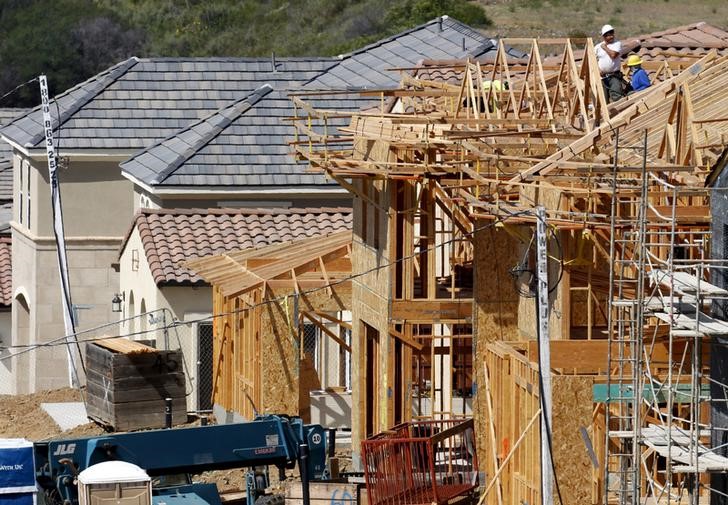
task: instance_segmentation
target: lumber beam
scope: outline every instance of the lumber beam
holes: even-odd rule
[[[323,324],[315,315],[310,313],[306,311],[302,311],[302,315],[306,318],[319,329],[337,343],[348,352],[351,353],[351,346]]]
[[[390,335],[396,338],[405,344],[409,346],[418,351],[422,351],[424,345],[410,338],[403,333],[397,330],[392,326],[390,325],[389,331]]]
[[[409,323],[421,323],[444,322],[448,321],[457,322],[468,322],[472,319],[473,301],[472,297],[458,300],[431,300],[425,299],[403,300],[393,300],[391,303],[391,320],[400,321],[405,321]]]

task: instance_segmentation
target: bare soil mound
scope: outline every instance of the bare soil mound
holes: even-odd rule
[[[0,438],[25,438],[32,441],[39,441],[63,436],[80,437],[103,433],[104,429],[92,422],[63,432],[48,414],[41,407],[41,403],[73,402],[82,401],[81,392],[71,388],[63,388],[61,389],[44,391],[25,395],[0,395]]]

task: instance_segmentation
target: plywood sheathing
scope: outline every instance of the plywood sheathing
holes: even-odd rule
[[[519,300],[510,271],[519,259],[517,251],[523,251],[526,245],[503,229],[487,225],[487,221],[479,221],[473,239],[475,257],[474,262],[474,303],[477,344],[498,340],[503,341],[521,340],[522,336],[518,331],[518,310]]]
[[[213,284],[213,304],[216,317],[213,326],[213,399],[216,403],[249,419],[257,413],[279,413],[309,417],[309,390],[321,388],[311,374],[311,357],[301,354],[300,317],[303,312],[336,313],[350,309],[351,301],[351,259],[351,232],[342,232],[327,236],[204,258],[188,262],[186,266]]]
[[[520,340],[518,315],[519,297],[509,271],[515,264],[514,252],[525,247],[519,240],[503,229],[494,227],[485,227],[487,222],[480,220],[476,226],[479,230],[473,236],[474,258],[474,353],[474,364],[485,363],[487,349],[490,342]],[[484,367],[476,365],[473,371],[477,388],[474,395],[473,414],[476,425],[476,441],[479,454],[489,449],[489,442],[487,438],[487,401],[485,387]]]
[[[277,290],[269,293],[269,298],[284,301],[267,304],[261,315],[260,331],[261,339],[261,404],[259,409],[260,413],[277,413],[300,416],[309,421],[310,391],[322,389],[313,362],[313,357],[301,354],[299,327],[295,311],[318,311],[335,313],[349,309],[351,302],[351,287],[342,285],[334,288],[334,296],[323,290],[308,294],[297,296],[293,290]]]
[[[516,505],[540,502],[540,438],[538,422],[530,424],[541,408],[538,393],[538,366],[506,344],[494,341],[486,346],[483,370],[488,372],[492,417],[486,409],[480,420],[481,428],[476,430],[484,448],[478,453],[488,477],[486,485],[490,484],[497,469],[503,466],[500,482],[487,494],[487,505],[499,505],[497,486],[501,488],[503,505]],[[552,441],[554,462],[564,505],[580,505],[599,502],[598,482],[595,478],[593,464],[582,434],[582,429],[589,435],[594,452],[599,450],[604,441],[594,436],[592,387],[594,379],[589,376],[553,375],[553,437]]]
[[[555,375],[553,379],[553,451],[555,470],[564,505],[581,505],[594,503],[592,474],[595,469],[584,441],[582,432],[588,436],[592,425],[593,405],[592,392],[593,378],[585,376],[569,376]],[[603,444],[601,440],[593,440],[593,447]]]

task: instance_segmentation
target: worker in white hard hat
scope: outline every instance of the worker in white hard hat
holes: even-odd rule
[[[625,84],[621,70],[621,42],[616,40],[614,27],[606,23],[601,29],[601,34],[603,41],[595,47],[595,51],[598,65],[601,75],[608,101],[616,101],[625,95]]]
[[[633,91],[640,91],[649,87],[651,84],[649,77],[646,72],[641,66],[643,62],[639,55],[633,54],[627,58],[627,66],[629,67],[631,76],[631,87]]]

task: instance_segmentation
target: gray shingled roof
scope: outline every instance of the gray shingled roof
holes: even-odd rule
[[[392,87],[398,85],[400,77],[398,72],[394,72],[389,69],[411,67],[423,60],[458,59],[469,57],[479,57],[491,51],[495,53],[496,48],[493,41],[470,27],[452,18],[443,15],[425,24],[384,39],[346,55],[342,59],[339,63],[309,81],[304,87],[311,89],[352,89]]]
[[[255,58],[139,58],[134,57],[120,63],[69,90],[57,97],[61,115],[61,150],[103,149],[120,150],[133,150],[142,149],[199,119],[225,106],[267,83],[277,88],[286,89],[306,81],[330,67],[338,60],[330,58],[277,58],[277,72],[272,71],[271,59]],[[36,108],[4,128],[0,133],[19,145],[30,148],[42,146],[43,133],[40,108]]]
[[[144,150],[121,164],[123,172],[152,186],[287,186],[305,187],[337,185],[318,174],[307,173],[305,167],[294,162],[288,142],[294,139],[295,131],[291,123],[282,119],[292,115],[291,101],[286,91],[276,91],[266,84],[241,100],[237,101]],[[360,107],[369,102],[344,96],[318,100],[318,104],[332,110],[349,110]],[[347,123],[343,118],[329,122],[332,127]]]
[[[290,121],[282,120],[293,114],[290,99],[286,91],[277,91],[265,84],[243,99],[233,103],[141,152],[121,164],[123,172],[152,186],[277,186],[281,185],[303,187],[330,185],[336,187],[335,183],[318,174],[306,173],[305,167],[294,162],[287,141],[294,139],[295,131]],[[358,108],[366,102],[346,96],[318,101],[324,107],[335,110]],[[345,124],[344,118],[330,121],[331,126]]]
[[[318,186],[335,184],[320,175],[306,173],[304,167],[294,162],[288,142],[295,136],[291,123],[282,119],[294,115],[291,101],[283,88],[275,86],[275,90],[260,88],[254,95],[227,106],[206,119],[182,129],[174,135],[153,145],[120,165],[124,173],[151,186]],[[399,72],[388,70],[398,66],[410,67],[426,59],[448,59],[478,56],[495,49],[491,41],[460,22],[444,17],[441,24],[437,19],[418,27],[388,38],[342,57],[336,64],[305,84],[304,89],[378,88],[398,86]],[[355,110],[378,102],[351,95],[337,95],[314,100],[316,106],[330,110]],[[330,127],[346,124],[346,118],[329,121]]]
[[[61,150],[106,149],[117,150],[142,150],[120,166],[126,175],[151,186],[307,186],[334,185],[320,176],[306,173],[304,168],[294,163],[288,143],[293,138],[293,128],[283,118],[294,114],[286,92],[295,89],[351,89],[393,87],[399,83],[399,73],[389,70],[395,67],[411,67],[424,60],[451,59],[482,56],[496,50],[492,41],[471,28],[451,18],[442,17],[337,58],[279,58],[277,71],[273,73],[269,59],[130,58],[57,97],[61,113]],[[26,147],[40,147],[43,136],[38,108],[1,130],[3,135]],[[374,103],[354,96],[319,99],[317,106],[328,109],[354,110]]]

